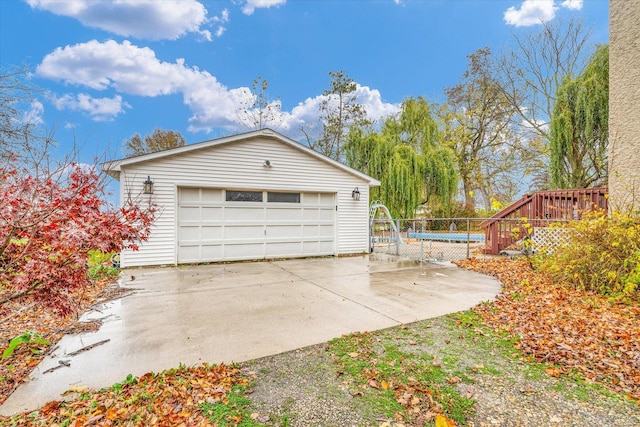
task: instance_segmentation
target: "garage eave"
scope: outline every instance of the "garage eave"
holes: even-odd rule
[[[138,164],[181,154],[245,140],[260,136],[275,139],[335,167],[341,169],[366,181],[370,187],[380,186],[380,181],[324,155],[298,142],[270,129],[262,129],[254,131],[187,145],[180,147],[137,156],[105,162],[101,164],[101,169],[115,179],[119,180],[120,174],[122,167]]]

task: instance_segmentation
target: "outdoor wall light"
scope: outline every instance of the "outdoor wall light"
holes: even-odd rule
[[[144,181],[143,186],[143,193],[146,194],[153,194],[153,187],[154,183],[153,182],[150,178],[148,175],[147,180]]]
[[[265,160],[263,166],[269,168],[271,167],[271,162],[269,160]]]
[[[358,201],[360,200],[360,192],[358,188],[359,187],[355,187],[353,191],[352,192],[352,196],[353,200]]]

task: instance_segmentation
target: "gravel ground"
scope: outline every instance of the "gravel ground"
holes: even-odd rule
[[[453,373],[465,372],[457,388],[461,394],[473,397],[475,414],[470,417],[467,425],[472,427],[499,426],[505,427],[516,426],[636,427],[640,426],[640,406],[597,387],[577,383],[569,379],[551,377],[545,373],[546,366],[524,362],[515,350],[503,345],[504,341],[488,336],[480,330],[458,325],[455,315],[442,317],[373,333],[382,339],[404,337],[410,337],[411,344],[399,344],[403,351],[420,352],[431,355],[442,364],[442,368]],[[343,382],[336,374],[336,367],[325,343],[244,363],[243,370],[255,378],[253,391],[254,413],[266,426],[341,426],[379,426],[388,421],[378,417],[360,396],[352,396]],[[390,422],[387,426],[401,425]]]

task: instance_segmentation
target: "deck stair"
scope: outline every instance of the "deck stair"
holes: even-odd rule
[[[607,188],[599,186],[599,188],[541,191],[530,194],[526,194],[519,200],[479,224],[485,231],[485,244],[484,253],[496,255],[512,246],[524,237],[525,230],[522,226],[522,219],[526,218],[533,227],[544,227],[553,222],[579,219],[584,211],[596,208],[607,209]]]

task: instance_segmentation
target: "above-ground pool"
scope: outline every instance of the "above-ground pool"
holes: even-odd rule
[[[485,235],[476,233],[475,234],[459,233],[446,233],[424,232],[418,233],[408,233],[408,238],[413,239],[431,240],[454,241],[459,241],[466,242],[467,240],[475,242],[485,242]]]

